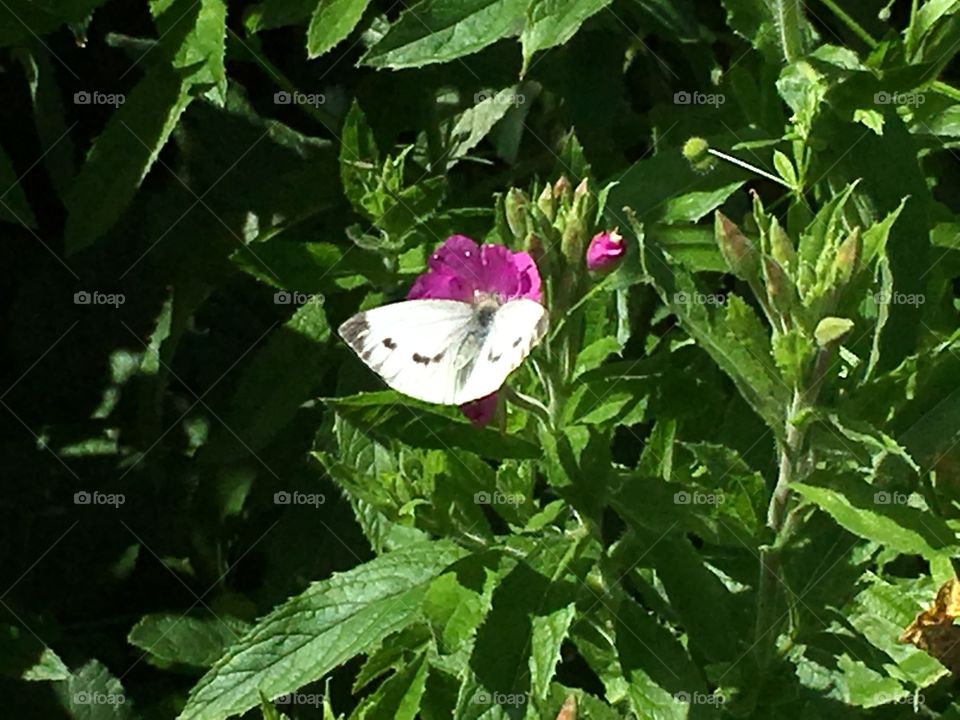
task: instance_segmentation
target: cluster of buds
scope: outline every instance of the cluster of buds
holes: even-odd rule
[[[546,275],[562,274],[585,265],[591,272],[606,273],[618,266],[625,252],[624,239],[617,229],[596,232],[597,197],[585,178],[574,187],[565,175],[554,182],[546,184],[529,195],[516,188],[511,188],[502,200],[502,218],[517,245],[528,251]]]
[[[853,314],[854,310],[846,300],[858,297],[850,290],[864,278],[863,246],[859,229],[843,230],[839,210],[827,220],[822,216],[815,219],[795,245],[776,217],[766,213],[758,196],[754,195],[753,213],[747,220],[755,231],[754,239],[749,238],[735,223],[718,211],[715,223],[716,242],[731,272],[747,282],[773,328],[773,340],[784,375],[795,383],[801,383],[818,348],[829,350],[837,346],[855,325],[849,318],[835,316],[839,312]]]

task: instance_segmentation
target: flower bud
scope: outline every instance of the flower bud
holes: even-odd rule
[[[515,238],[519,240],[524,238],[527,233],[527,226],[526,207],[527,201],[523,192],[516,188],[510,188],[504,201],[505,214],[508,225]]]
[[[626,246],[622,236],[616,228],[610,231],[599,233],[592,238],[586,253],[586,262],[588,270],[598,272],[610,271],[620,263],[626,251]]]
[[[855,228],[848,237],[842,242],[837,251],[833,266],[833,274],[838,285],[846,285],[856,271],[859,263],[862,247],[859,228]]]
[[[466,403],[460,406],[461,411],[470,421],[476,427],[482,427],[488,424],[493,418],[497,409],[498,401],[498,392],[494,393],[474,401]]]
[[[729,218],[717,210],[715,222],[715,235],[718,245],[732,272],[737,275],[747,278],[755,277],[759,267],[759,258],[755,247],[750,241]]]
[[[716,161],[714,157],[709,154],[709,144],[704,138],[695,136],[688,139],[684,144],[682,150],[682,154],[689,163],[694,171],[701,174],[707,173],[715,167]]]
[[[546,185],[537,200],[537,206],[548,220],[552,222],[554,220],[556,209],[556,204],[552,189],[550,185]]]
[[[553,185],[553,197],[558,200],[560,205],[569,205],[572,193],[572,187],[568,179],[564,174]]]
[[[796,294],[793,284],[778,262],[772,258],[764,256],[763,263],[766,291],[771,303],[783,317],[789,315],[793,306]]]
[[[790,268],[795,265],[796,257],[796,252],[791,241],[775,216],[771,218],[769,234],[770,240],[770,252],[774,259],[783,267]]]

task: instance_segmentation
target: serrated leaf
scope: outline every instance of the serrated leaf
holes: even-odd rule
[[[359,22],[371,0],[320,0],[311,18],[307,33],[307,43],[308,57],[315,58],[323,54],[348,37]]]
[[[504,37],[519,32],[526,10],[527,0],[422,0],[411,8],[403,12],[384,37],[365,54],[360,63],[373,67],[396,69],[449,61],[478,51]]]
[[[68,23],[80,23],[100,5],[104,4],[105,0],[67,0],[39,2],[35,0],[4,0],[0,5],[0,46],[16,44],[27,44],[42,34],[48,33]]]
[[[610,4],[613,0],[533,0],[528,8],[526,24],[521,35],[523,62],[522,75],[528,68],[533,55],[537,52],[566,43],[589,17],[599,12]]]
[[[576,606],[572,603],[544,616],[535,616],[532,621],[531,640],[531,652],[529,663],[531,681],[531,692],[537,699],[545,699],[549,690],[556,666],[560,659],[560,648],[565,639],[576,614]]]
[[[204,95],[217,105],[222,107],[226,99],[227,82],[224,64],[226,35],[226,6],[224,0],[150,0],[150,11],[156,22],[160,45],[171,58],[172,67],[182,73],[185,84],[205,87]]]
[[[830,482],[812,483],[796,483],[792,486],[800,495],[825,511],[840,525],[853,534],[889,547],[903,554],[920,555],[929,560],[938,557],[956,555],[960,550],[955,533],[942,519],[912,507],[891,503],[882,492],[854,476],[847,475]]]
[[[445,450],[461,449],[486,457],[502,459],[509,458],[533,458],[538,456],[537,446],[517,436],[505,436],[490,428],[478,429],[469,424],[457,408],[429,405],[410,400],[392,391],[381,391],[328,399],[327,402],[346,418],[376,436],[400,440],[414,447]]]
[[[56,691],[62,703],[74,720],[132,720],[136,717],[131,699],[127,695],[119,680],[102,664],[96,660],[90,660],[66,680],[56,684]]]
[[[127,638],[130,643],[144,651],[155,664],[180,664],[203,668],[210,667],[223,653],[227,646],[235,642],[246,629],[247,623],[231,617],[200,618],[175,614],[151,614],[143,617],[130,631]]]
[[[71,673],[64,663],[52,649],[44,645],[30,632],[13,625],[2,624],[0,628],[0,675],[30,681],[52,681],[69,679]]]
[[[164,146],[182,114],[192,100],[187,87],[173,70],[156,67],[144,77],[112,116],[106,127],[94,143],[65,200],[68,215],[64,232],[67,254],[74,253],[90,245],[110,229],[128,206]]]
[[[288,600],[262,619],[221,657],[193,689],[181,716],[181,720],[219,720],[243,712],[259,703],[260,691],[269,698],[293,691],[324,676],[329,671],[414,621],[430,581],[466,553],[448,540],[415,545],[389,553],[327,580],[313,583],[305,592]]]

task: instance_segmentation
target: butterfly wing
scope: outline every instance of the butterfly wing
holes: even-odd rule
[[[483,398],[500,388],[510,373],[518,367],[543,337],[548,327],[548,312],[539,302],[526,299],[518,299],[506,303],[497,309],[487,331],[478,335],[482,340],[478,352],[471,357],[471,362],[463,366],[457,374],[457,389],[454,402],[460,404]],[[476,319],[473,331],[477,334]]]
[[[394,303],[356,314],[338,327],[339,334],[366,364],[381,376],[389,387],[411,397],[428,402],[442,404],[457,404],[458,372],[477,348],[472,340],[475,320],[473,308],[470,304],[451,300],[420,299]]]

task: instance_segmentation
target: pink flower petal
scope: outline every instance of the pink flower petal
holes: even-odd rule
[[[459,277],[444,271],[445,272],[429,272],[419,276],[414,283],[407,295],[407,299],[442,299],[457,300],[463,302],[471,302],[473,298],[473,289]]]
[[[541,281],[540,274],[533,258],[527,252],[518,252],[513,254],[513,262],[518,273],[519,277],[519,283],[517,291],[517,297],[529,299],[540,302],[542,298]]]
[[[458,277],[473,289],[480,283],[483,273],[480,249],[474,241],[468,237],[461,235],[452,235],[443,244],[430,258],[429,265],[431,271],[450,274]]]
[[[516,266],[513,260],[513,253],[505,247],[500,245],[487,244],[481,247],[482,268],[483,274],[477,288],[483,292],[496,293],[505,301],[516,298],[520,282]]]

